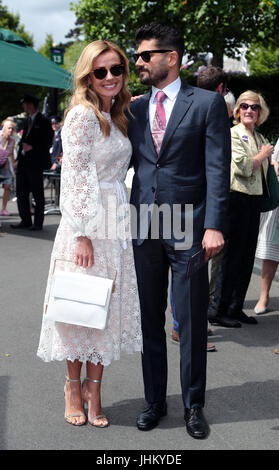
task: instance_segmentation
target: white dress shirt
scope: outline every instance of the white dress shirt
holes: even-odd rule
[[[150,127],[152,131],[153,120],[154,120],[156,109],[156,95],[158,91],[163,91],[167,96],[164,101],[163,104],[165,110],[166,116],[166,125],[167,125],[178,94],[181,87],[181,80],[179,76],[177,79],[165,87],[164,89],[160,90],[152,85],[152,92],[151,97],[149,103],[149,113]]]

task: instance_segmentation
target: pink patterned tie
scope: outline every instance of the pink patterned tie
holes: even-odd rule
[[[166,95],[163,91],[159,91],[156,95],[156,101],[157,103],[155,115],[152,128],[152,136],[157,153],[158,154],[159,154],[164,135],[166,128],[166,116],[164,107],[163,102],[167,96]]]

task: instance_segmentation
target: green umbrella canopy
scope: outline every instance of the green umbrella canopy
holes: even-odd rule
[[[12,31],[6,29],[0,28],[0,82],[9,82],[43,86],[52,88],[71,89],[72,84],[72,80],[71,76],[68,72],[40,54],[30,47],[28,47],[23,39]]]

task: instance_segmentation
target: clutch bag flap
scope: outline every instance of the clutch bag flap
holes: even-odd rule
[[[109,291],[112,287],[113,281],[109,279],[85,274],[61,271],[57,271],[53,276],[52,295],[53,297],[86,303],[92,303],[96,305],[105,306],[107,302]]]
[[[70,324],[92,328],[105,329],[107,321],[107,317],[111,296],[113,284],[113,280],[84,274],[59,271],[54,274],[51,289],[48,307],[46,312],[49,319],[60,322]]]

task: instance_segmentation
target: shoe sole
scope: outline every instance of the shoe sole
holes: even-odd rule
[[[222,323],[217,322],[219,323],[212,321],[212,323],[209,319],[209,321],[211,324],[211,325],[215,326],[219,326],[227,328],[240,328],[242,325],[240,323],[235,325],[226,325]]]
[[[205,432],[207,433],[201,434],[197,434],[191,433],[186,427],[187,432],[192,438],[202,440],[202,439],[206,439],[209,435],[209,431]]]
[[[142,431],[148,431],[153,429],[159,425],[161,419],[165,417],[168,414],[166,413],[162,415],[157,422],[146,426],[142,426],[137,423],[137,428]]]

